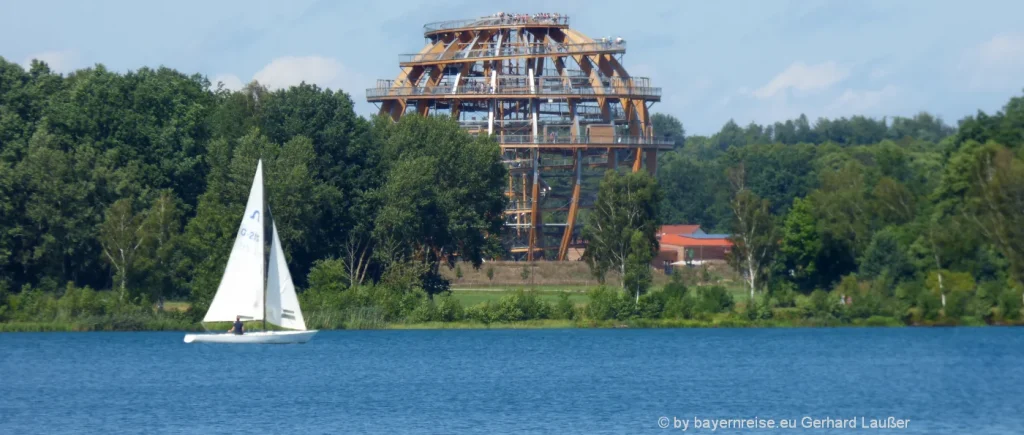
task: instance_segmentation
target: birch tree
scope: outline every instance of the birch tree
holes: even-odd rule
[[[770,211],[770,205],[768,201],[760,198],[747,187],[745,181],[745,170],[742,163],[729,171],[729,179],[734,192],[730,207],[733,213],[733,231],[730,237],[733,247],[729,257],[730,264],[743,275],[750,292],[751,300],[755,298],[755,292],[763,283],[769,271],[768,265],[777,250],[776,225]]]
[[[100,239],[105,257],[115,270],[115,280],[122,301],[126,292],[127,282],[131,275],[138,251],[144,240],[143,221],[142,216],[133,212],[132,201],[129,197],[118,200],[107,210],[106,217],[100,228]]]
[[[623,175],[614,171],[608,171],[600,184],[597,201],[582,230],[583,237],[587,244],[583,257],[596,277],[603,282],[607,270],[618,270],[623,278],[627,276],[626,267],[634,247],[647,246],[651,252],[656,252],[658,242],[656,237],[658,209],[661,199],[660,189],[653,177],[646,173],[640,172]],[[633,242],[634,231],[640,233],[639,239],[646,241],[646,245]],[[622,285],[625,289],[627,279],[623,279]]]

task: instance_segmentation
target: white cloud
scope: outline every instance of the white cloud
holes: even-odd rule
[[[825,115],[833,117],[860,115],[866,115],[882,106],[886,102],[891,101],[899,94],[900,89],[893,85],[887,85],[881,89],[875,90],[859,90],[847,89],[837,98],[825,108]]]
[[[74,71],[79,65],[79,57],[76,51],[70,50],[64,50],[62,51],[49,51],[37,53],[29,56],[23,61],[22,66],[27,69],[30,68],[33,59],[37,59],[47,64],[52,71],[59,73],[66,73]]]
[[[1024,60],[1024,35],[1010,34],[1005,34],[996,36],[982,44],[979,48],[979,54],[982,62],[990,66],[996,66],[1009,64],[1014,65],[1020,65]]]
[[[322,87],[334,89],[343,89],[348,92],[352,93],[356,89],[349,89],[344,85],[350,82],[353,77],[337,59],[318,56],[305,56],[301,57],[289,56],[275,59],[254,75],[255,80],[271,89],[278,89],[298,85],[303,82],[316,84]]]
[[[812,92],[826,89],[848,77],[850,71],[840,66],[833,61],[812,65],[807,65],[802,62],[794,63],[772,79],[769,83],[762,87],[753,91],[754,96],[761,99],[769,98],[789,89],[805,92]]]
[[[226,73],[219,74],[211,80],[212,87],[216,88],[218,81],[223,81],[226,88],[234,90],[240,89],[253,80],[269,89],[274,90],[296,86],[302,83],[313,84],[325,89],[329,88],[335,92],[342,91],[348,94],[352,99],[357,113],[362,114],[376,113],[376,109],[365,100],[364,94],[368,81],[364,75],[347,68],[337,59],[315,55],[308,56],[287,56],[275,58],[254,74],[250,80],[243,80],[237,75]]]
[[[1020,87],[1020,76],[1024,74],[1024,34],[1003,34],[995,36],[976,47],[964,57],[962,67],[969,71],[968,86],[975,90],[1003,90]]]
[[[231,74],[219,74],[211,80],[211,87],[215,89],[217,88],[219,82],[223,82],[225,88],[232,91],[236,91],[241,89],[245,85],[240,78],[235,75]]]

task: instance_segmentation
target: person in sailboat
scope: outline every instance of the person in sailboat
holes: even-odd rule
[[[244,326],[241,320],[240,321],[240,316],[236,316],[236,319],[233,325],[233,328],[228,332],[231,332],[237,335],[242,335],[244,332]]]

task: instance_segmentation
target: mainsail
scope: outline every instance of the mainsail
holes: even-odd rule
[[[203,322],[234,321],[239,314],[245,320],[259,320],[264,318],[264,214],[264,199],[262,169],[262,161],[259,161],[251,189],[245,212],[221,281],[211,304],[204,318]]]
[[[298,330],[307,330],[304,320],[280,241],[276,227],[276,223],[272,223],[272,236],[270,257],[268,269],[266,302],[267,312],[266,321],[284,328]]]

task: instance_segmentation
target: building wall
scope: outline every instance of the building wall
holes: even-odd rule
[[[662,251],[671,251],[675,253],[675,257],[681,260],[720,260],[725,261],[726,255],[729,251],[729,247],[715,246],[694,246],[690,247],[677,245],[673,245],[661,244]],[[686,253],[688,248],[693,249],[693,258],[687,258]]]

